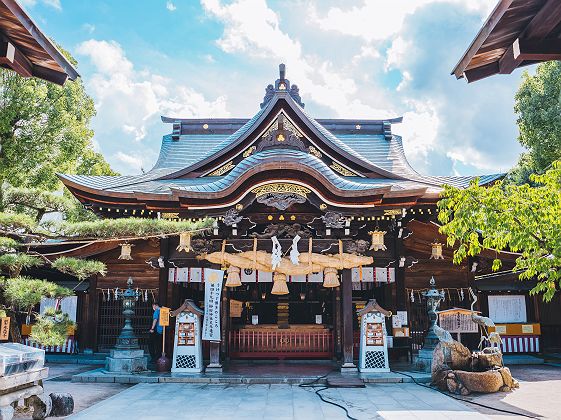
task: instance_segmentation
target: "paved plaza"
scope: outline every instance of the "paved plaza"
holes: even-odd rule
[[[299,419],[305,420],[326,419],[345,419],[345,413],[341,408],[322,402],[312,388],[304,388],[294,385],[203,385],[189,384],[161,383],[159,384],[140,384],[126,390],[71,417],[76,420],[109,420],[134,418],[150,420],[179,419]],[[358,419],[425,419],[429,420],[446,419],[483,419],[487,417],[446,396],[414,384],[376,384],[361,388],[333,388],[322,391],[325,398],[347,407],[351,416]]]

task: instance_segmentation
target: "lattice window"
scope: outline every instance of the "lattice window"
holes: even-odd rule
[[[176,368],[187,368],[192,369],[196,368],[196,356],[194,355],[177,355],[176,360]]]
[[[99,310],[98,319],[97,350],[102,352],[107,351],[115,346],[117,338],[124,324],[124,318],[122,314],[122,301],[117,301],[104,299],[103,294],[98,293],[98,306]],[[147,352],[149,337],[148,331],[151,325],[153,312],[151,305],[151,298],[147,302],[141,299],[135,303],[135,315],[132,320],[134,331],[138,338],[140,347]]]
[[[365,356],[365,369],[382,369],[386,368],[385,361],[385,355],[384,351],[366,351]]]

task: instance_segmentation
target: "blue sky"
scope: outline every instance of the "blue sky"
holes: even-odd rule
[[[450,72],[497,0],[359,0],[351,1],[309,0],[20,0],[41,28],[75,56],[88,92],[95,100],[98,113],[93,122],[95,147],[103,153],[114,169],[124,174],[131,174],[150,169],[156,160],[162,135],[172,129],[160,122],[160,115],[180,117],[250,117],[257,113],[266,85],[277,79],[279,62],[287,63],[287,79],[298,85],[307,110],[316,118],[380,118],[404,116],[404,124],[394,126],[394,131],[403,136],[407,156],[415,168],[426,174],[440,175],[489,173],[508,170],[517,160],[521,149],[517,141],[516,117],[513,111],[514,97],[522,72],[491,78],[469,85],[450,76]]]

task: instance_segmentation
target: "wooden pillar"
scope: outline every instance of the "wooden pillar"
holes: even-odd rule
[[[407,297],[405,281],[405,267],[399,267],[400,258],[405,256],[405,252],[403,244],[403,239],[398,237],[399,235],[400,229],[405,228],[405,223],[400,220],[397,227],[395,236],[394,249],[395,271],[396,302],[396,310],[404,311],[407,309],[406,304]]]
[[[341,334],[342,330],[341,315],[341,287],[337,287],[334,291],[333,296],[333,302],[334,314],[333,318],[334,332],[334,347],[336,357],[341,357],[342,353],[342,343]]]
[[[168,273],[169,273],[168,269],[164,267],[159,269],[159,275],[158,298],[159,302],[161,306],[168,306]],[[169,238],[161,238],[160,241],[160,254],[166,261],[169,257]]]
[[[343,332],[342,336],[343,340],[343,353],[341,371],[356,371],[356,366],[353,359],[353,328],[352,285],[351,271],[346,269],[342,271],[342,279],[341,283],[342,295],[342,320]]]
[[[97,349],[97,337],[98,315],[98,303],[99,299],[97,291],[97,275],[91,277],[87,294],[85,297],[87,298],[86,306],[86,322],[82,329],[89,333],[81,335],[86,338],[86,342],[82,344],[83,349],[90,349],[95,352]]]

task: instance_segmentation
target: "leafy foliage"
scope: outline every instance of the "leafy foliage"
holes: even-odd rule
[[[160,219],[126,218],[118,219],[102,219],[91,222],[82,222],[66,224],[63,228],[65,236],[74,236],[96,238],[131,237],[138,236],[161,235],[201,229],[211,226],[211,220],[207,219],[199,222],[179,221]]]
[[[10,232],[25,231],[30,232],[34,230],[37,226],[34,219],[26,214],[9,212],[0,212],[0,230],[6,232]]]
[[[61,272],[75,276],[80,280],[84,280],[95,274],[100,274],[104,276],[106,273],[106,266],[103,262],[94,260],[87,260],[76,258],[64,257],[60,257],[52,262],[51,266]]]
[[[42,190],[38,188],[16,188],[12,187],[5,190],[3,196],[4,204],[11,207],[15,207],[20,206],[31,210],[35,212],[35,221],[39,222],[44,214],[48,213],[57,212],[65,213],[74,206],[73,201],[67,197],[51,192]]]
[[[33,267],[39,266],[45,264],[41,258],[23,253],[8,253],[6,254],[0,255],[0,267],[8,270],[15,275],[19,275],[22,269],[27,269]]]
[[[47,308],[43,314],[36,317],[36,321],[33,326],[30,338],[33,341],[46,346],[56,346],[64,344],[68,333],[68,329],[75,326],[74,322],[70,320],[68,314],[62,312],[53,308]]]
[[[36,279],[23,276],[9,278],[4,280],[4,295],[8,303],[16,307],[29,311],[41,302],[41,297],[56,298],[62,298],[74,295],[73,291],[69,289],[44,280]]]
[[[520,143],[529,150],[523,155],[517,166],[511,173],[511,178],[518,183],[528,182],[530,173],[543,173],[556,160],[561,159],[561,62],[555,61],[549,61],[537,66],[535,75],[530,75],[527,71],[523,75],[523,80],[515,97],[515,111],[518,115],[519,139]]]
[[[18,248],[21,244],[13,238],[0,236],[0,251],[13,250]]]
[[[465,190],[447,186],[441,195],[438,218],[443,224],[440,231],[448,237],[448,245],[460,244],[454,253],[454,262],[459,263],[468,256],[475,256],[485,248],[497,250],[499,258],[501,249],[520,253],[513,270],[521,270],[520,279],[537,278],[539,284],[531,291],[534,293],[543,292],[546,301],[552,298],[561,279],[561,162],[554,162],[553,167],[544,174],[531,176],[531,180],[537,187],[532,187],[527,184],[521,186],[500,182],[491,187],[481,187],[475,181]],[[501,268],[501,262],[498,257],[493,264],[493,271]]]
[[[15,186],[30,186],[53,190],[60,186],[56,172],[73,173],[96,171],[108,175],[113,173],[100,155],[93,150],[92,145],[93,132],[89,127],[91,119],[95,114],[94,102],[86,93],[81,79],[66,82],[62,87],[36,78],[24,78],[9,70],[0,69],[0,180]],[[75,62],[63,49],[62,52]]]

